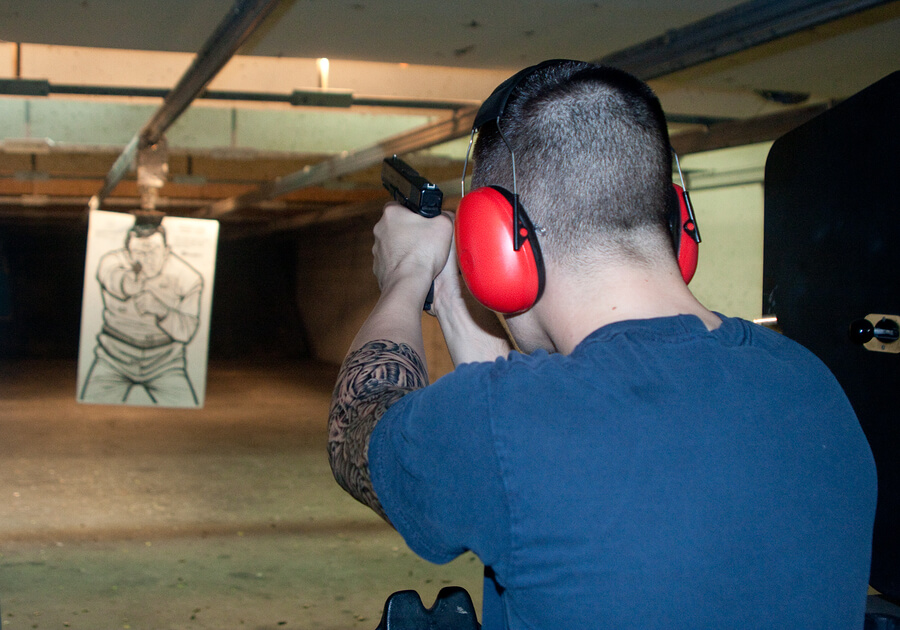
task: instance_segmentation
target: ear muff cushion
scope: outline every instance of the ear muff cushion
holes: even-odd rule
[[[685,191],[678,184],[673,184],[676,194],[678,205],[678,222],[674,234],[678,263],[684,281],[687,285],[694,276],[698,262],[699,247],[694,238],[696,228],[690,216],[685,197]]]
[[[455,219],[455,238],[460,270],[471,293],[484,306],[499,313],[510,314],[520,313],[532,307],[542,294],[544,273],[539,247],[534,237],[533,228],[520,205],[520,220],[526,224],[527,235],[518,251],[514,251],[512,195],[500,187],[484,187],[472,191],[461,200]]]

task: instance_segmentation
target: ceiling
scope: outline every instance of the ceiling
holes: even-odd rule
[[[486,68],[514,68],[552,57],[595,58],[739,4],[734,0],[699,0],[678,3],[649,0],[626,2],[587,2],[576,0],[513,1],[509,0],[416,1],[412,0],[285,0],[249,47],[253,54],[275,56],[324,57]],[[11,41],[190,52],[197,51],[231,5],[230,0],[156,0],[151,3],[132,0],[55,0],[51,2],[9,3],[0,9],[3,38]]]
[[[778,2],[719,0],[666,1],[490,0],[437,1],[429,0],[283,0],[238,53],[260,58],[346,61],[425,66],[434,79],[429,98],[444,85],[455,86],[469,76],[491,86],[521,67],[552,57],[598,60],[668,33],[672,38],[704,19],[707,25],[746,6],[763,9]],[[893,1],[747,48],[651,80],[672,118],[673,142],[686,152],[773,139],[824,107],[849,96],[900,67],[900,2]],[[364,211],[383,201],[374,160],[316,171],[318,165],[342,163],[346,149],[335,142],[310,151],[255,146],[252,152],[216,160],[211,151],[181,149],[171,139],[170,181],[161,192],[162,198],[195,199],[194,203],[171,204],[172,212],[201,215],[197,207],[218,198],[248,195],[275,178],[309,166],[314,173],[294,191],[269,201],[262,194],[220,217],[267,230],[275,224],[291,227],[322,220],[329,208],[332,217]],[[128,50],[197,53],[233,5],[232,0],[44,0],[30,3],[0,2],[0,42]],[[29,156],[15,130],[0,138],[0,220],[83,216],[85,204],[122,148],[85,139],[45,152],[40,146]],[[425,174],[439,183],[453,178],[461,157],[458,152],[419,160]],[[133,173],[111,195],[125,209],[137,199]],[[432,121],[446,119],[447,112],[380,108],[398,120],[412,112]],[[0,69],[0,77],[31,78],[20,67]],[[471,105],[487,95],[482,87],[461,99]],[[414,88],[405,88],[408,98],[421,98]],[[72,101],[73,113],[85,98]],[[74,176],[73,163],[85,165]],[[285,93],[298,86],[285,83]],[[145,101],[156,107],[161,99]],[[243,113],[244,105],[230,104]],[[193,188],[184,188],[193,176]]]
[[[284,0],[240,53],[281,57],[332,58],[474,68],[516,69],[549,58],[597,59],[742,4],[735,0],[696,0],[686,1],[646,0],[617,1],[551,0],[465,0],[453,2],[429,0]],[[38,2],[0,4],[0,40],[93,47],[186,52],[197,52],[232,5],[232,0],[45,0]],[[834,27],[822,27],[810,32],[789,50],[743,63],[737,68],[717,68],[697,79],[698,84],[729,89],[746,88],[811,92],[834,97],[846,96],[897,68],[900,61],[900,9],[884,6],[867,17],[857,17]]]

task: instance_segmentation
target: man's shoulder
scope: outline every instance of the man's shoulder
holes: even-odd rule
[[[512,388],[535,388],[542,378],[540,366],[553,362],[553,356],[542,351],[534,354],[512,352],[493,361],[465,363],[461,364],[426,387],[409,393],[389,410],[387,414],[417,414],[428,410],[429,415],[438,415],[436,410],[452,414],[457,409],[471,409],[482,404],[489,405],[492,397],[497,393]]]
[[[823,369],[827,369],[824,364],[812,351],[793,339],[779,332],[753,322],[737,318],[729,318],[728,320],[731,324],[740,328],[746,340],[746,345],[767,351],[776,357],[807,362]]]
[[[511,378],[526,378],[531,374],[536,374],[545,368],[562,365],[566,357],[560,354],[551,354],[543,350],[538,350],[529,354],[516,351],[511,351],[508,355],[499,357],[493,361],[462,364],[453,371],[441,378],[438,382],[449,377],[453,380],[459,379],[471,381],[483,381],[487,382]]]

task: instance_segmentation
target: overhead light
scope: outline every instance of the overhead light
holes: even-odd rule
[[[324,89],[328,89],[329,81],[329,73],[330,63],[328,58],[319,58],[316,63],[318,71],[319,84],[319,88]]]

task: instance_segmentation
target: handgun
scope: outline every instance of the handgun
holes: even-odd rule
[[[384,159],[381,176],[383,185],[390,193],[395,201],[426,218],[433,218],[441,213],[442,192],[437,186],[426,179],[395,155]]]
[[[383,185],[389,192],[396,202],[426,218],[432,218],[440,214],[443,194],[437,186],[426,179],[395,155],[383,160],[381,177]],[[433,281],[422,309],[430,312],[434,294],[434,286]]]

